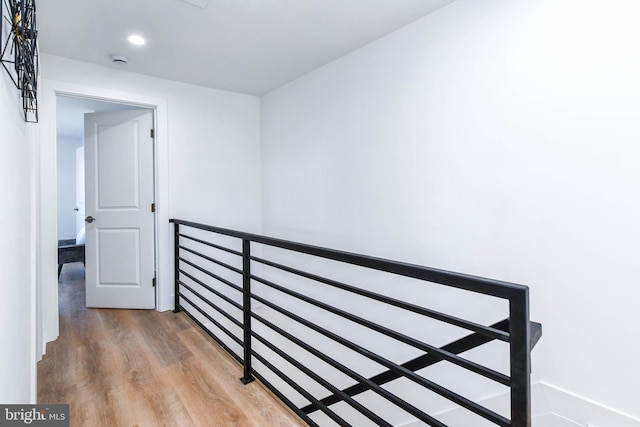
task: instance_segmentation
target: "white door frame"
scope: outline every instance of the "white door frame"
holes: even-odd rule
[[[55,340],[59,333],[57,265],[57,214],[56,125],[56,96],[60,95],[100,100],[148,108],[154,110],[155,144],[155,163],[156,237],[157,245],[156,268],[157,275],[156,298],[156,310],[165,311],[173,308],[170,262],[170,252],[168,166],[168,127],[167,100],[163,98],[45,79],[41,80],[39,94],[39,116],[36,178],[37,194],[36,271],[37,289],[36,343],[38,355],[45,354],[46,343]]]

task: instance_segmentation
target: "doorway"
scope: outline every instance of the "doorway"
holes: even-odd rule
[[[171,239],[169,220],[169,177],[168,120],[168,102],[166,98],[127,91],[122,91],[84,84],[42,78],[39,87],[39,124],[37,128],[37,144],[35,148],[35,165],[31,179],[36,232],[31,236],[36,286],[35,302],[36,306],[34,340],[36,360],[40,360],[45,353],[47,343],[56,340],[59,334],[59,321],[57,264],[57,200],[56,135],[56,99],[58,95],[104,101],[154,109],[155,137],[156,229],[157,242],[156,265],[156,311],[172,310],[174,301],[172,281],[173,273],[173,259],[171,255]],[[35,400],[36,376],[34,373],[30,387]]]
[[[56,128],[58,163],[58,245],[63,244],[61,251],[75,250],[83,253],[82,259],[71,257],[70,261],[84,261],[86,265],[87,306],[114,308],[154,308],[156,304],[152,280],[155,275],[155,217],[149,208],[154,201],[153,140],[148,133],[153,127],[152,109],[114,102],[61,95],[56,95]],[[87,196],[87,211],[85,215],[85,182],[89,182]],[[90,122],[88,134],[84,128]],[[67,246],[72,242],[76,243],[74,247]],[[85,162],[88,169],[85,177]],[[94,216],[99,218],[94,224]],[[64,265],[59,265],[58,273]]]

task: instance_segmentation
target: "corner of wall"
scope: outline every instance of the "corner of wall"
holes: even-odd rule
[[[605,427],[609,426],[624,427],[640,427],[640,419],[634,417],[630,415],[617,410],[571,392],[541,381],[538,385],[548,404],[548,412],[555,414],[567,420],[570,420],[582,426]]]
[[[532,386],[532,424],[538,427],[573,427],[580,426],[603,427],[640,427],[640,419],[624,413],[545,382],[541,381]],[[478,424],[478,417],[461,408],[456,408],[433,415],[439,420],[450,426],[467,426],[484,427],[485,424]],[[509,408],[509,393],[504,393],[478,402],[484,406],[501,413],[500,408]],[[413,421],[397,427],[416,427],[423,424]],[[487,422],[486,426],[493,426],[494,424]]]

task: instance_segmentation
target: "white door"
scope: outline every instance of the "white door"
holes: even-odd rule
[[[86,302],[88,307],[129,308],[150,309],[155,307],[154,276],[154,215],[151,208],[154,201],[153,174],[153,163],[152,112],[148,110],[128,110],[114,112],[85,114],[85,161],[86,261]]]

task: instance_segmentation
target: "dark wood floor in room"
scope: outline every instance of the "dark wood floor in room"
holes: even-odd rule
[[[256,382],[243,386],[238,378],[242,375],[242,368],[221,350],[216,344],[184,315],[150,310],[85,309],[84,274],[82,264],[65,264],[59,283],[60,337],[47,345],[47,353],[38,365],[38,403],[70,403],[70,426],[137,426],[141,427],[164,426],[178,427],[187,426],[223,427],[230,426],[282,427],[304,425]]]

